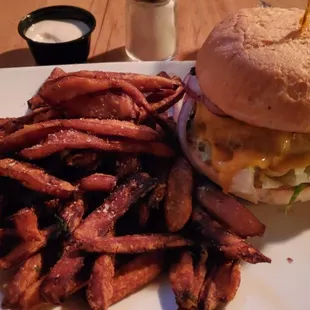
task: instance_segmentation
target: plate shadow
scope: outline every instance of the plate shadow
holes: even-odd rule
[[[31,66],[36,65],[34,60],[29,49],[25,48],[21,48],[23,49],[17,49],[5,52],[1,54],[0,55],[0,68],[16,67]]]
[[[110,62],[117,62],[130,61],[130,60],[125,51],[125,47],[123,45],[122,47],[116,48],[98,55],[89,58],[87,62],[91,63]]]

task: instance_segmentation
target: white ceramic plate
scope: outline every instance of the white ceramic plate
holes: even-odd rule
[[[241,286],[234,301],[227,306],[226,310],[310,310],[310,302],[310,203],[294,206],[293,211],[286,216],[283,207],[267,206],[249,206],[253,211],[267,226],[264,238],[256,238],[252,240],[253,244],[259,248],[264,254],[272,258],[272,264],[243,265]],[[53,67],[30,67],[24,68],[0,69],[0,117],[19,116],[27,111],[26,101],[31,97],[50,73]],[[165,279],[161,279],[138,293],[110,308],[114,310],[132,309],[165,310],[173,310],[177,309],[171,289]],[[67,66],[60,66],[66,71],[75,71],[80,69],[133,72],[149,74],[156,74],[162,70],[184,77],[194,63],[190,62],[152,62],[148,63],[110,63]],[[75,310],[89,309],[81,300],[71,299],[63,308]],[[1,287],[7,281],[8,275],[2,272],[0,276]],[[292,258],[293,262],[289,263],[286,258]],[[0,302],[2,297],[0,290]],[[60,309],[60,306],[53,309]]]

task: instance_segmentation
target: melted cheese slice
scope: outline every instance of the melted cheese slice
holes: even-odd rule
[[[292,133],[273,130],[265,128],[255,127],[237,120],[230,117],[220,117],[210,112],[202,103],[198,103],[193,126],[192,133],[197,139],[208,143],[211,150],[210,159],[212,165],[218,172],[223,189],[227,191],[231,184],[232,179],[240,170],[251,167],[260,168],[263,173],[270,174],[285,175],[288,171],[298,168],[304,168],[310,165],[310,134]]]

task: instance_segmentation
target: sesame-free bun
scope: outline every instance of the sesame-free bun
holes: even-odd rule
[[[310,29],[301,34],[299,21],[305,12],[299,9],[265,8],[251,8],[241,10],[229,16],[215,27],[197,54],[196,73],[202,91],[212,102],[227,114],[251,125],[284,131],[310,133]]]

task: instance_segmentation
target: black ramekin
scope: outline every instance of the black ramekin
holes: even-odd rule
[[[49,7],[42,8],[28,14],[22,18],[18,25],[18,31],[21,37],[26,40],[35,60],[38,65],[45,65],[68,64],[81,63],[86,62],[89,54],[90,48],[91,34],[96,26],[96,21],[94,16],[88,11],[78,7],[72,6],[51,6]],[[70,19],[82,21],[89,27],[89,31],[83,36],[77,39],[71,41],[58,43],[43,43],[34,41],[25,36],[27,29],[32,25],[40,21],[47,20],[60,20],[63,19]]]

